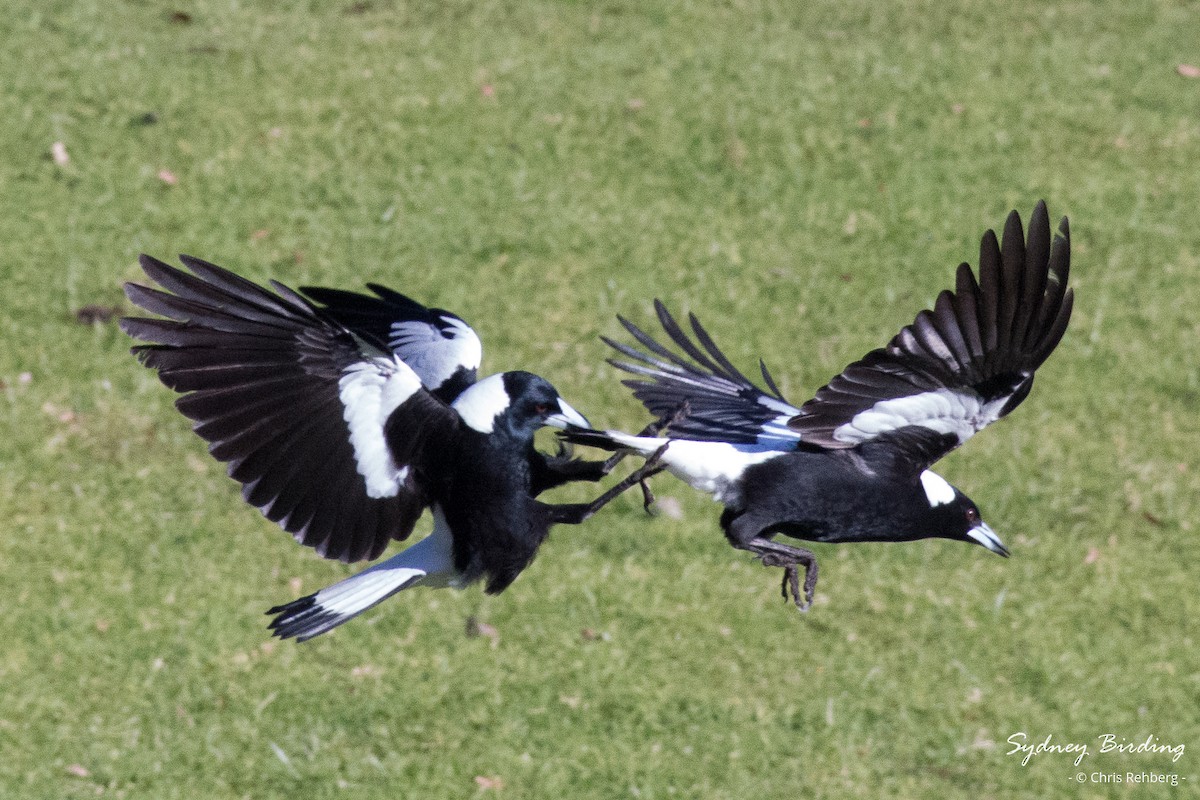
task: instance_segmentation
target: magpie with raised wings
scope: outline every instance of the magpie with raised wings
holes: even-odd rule
[[[765,389],[756,385],[730,364],[694,315],[689,315],[691,337],[658,300],[654,303],[661,326],[681,352],[666,347],[623,317],[619,320],[642,348],[604,339],[626,358],[609,362],[640,377],[625,382],[653,416],[671,421],[665,437],[635,436],[619,432],[569,429],[563,435],[568,441],[641,454],[659,453],[660,466],[725,505],[720,524],[732,546],[754,553],[764,565],[784,568],[782,592],[804,611],[811,603],[819,569],[812,551],[775,541],[776,534],[817,542],[909,541],[937,537],[974,543],[1007,558],[1009,552],[969,498],[929,468],[933,463],[1018,406],[1031,391],[1035,371],[1061,341],[1071,314],[1074,293],[1067,286],[1070,259],[1068,222],[1064,217],[1052,244],[1047,208],[1040,202],[1032,215],[1026,242],[1018,213],[1009,214],[1001,244],[990,229],[982,238],[978,280],[966,262],[958,268],[955,289],[941,292],[932,309],[923,311],[884,347],[851,364],[799,408],[785,400],[764,363],[759,362]],[[797,567],[806,568],[802,592]]]
[[[543,426],[588,425],[547,380],[528,372],[510,371],[476,380],[482,350],[478,336],[460,317],[440,309],[429,309],[397,292],[371,285],[374,296],[330,289],[301,288],[306,297],[274,281],[268,289],[200,259],[180,256],[189,273],[143,254],[141,268],[161,290],[131,283],[124,287],[130,301],[162,318],[124,318],[122,330],[145,343],[132,350],[168,387],[182,394],[175,404],[241,487],[244,499],[321,556],[346,562],[377,559],[391,540],[406,540],[426,507],[434,522],[429,536],[384,561],[316,593],[268,610],[275,635],[306,640],[336,627],[401,590],[416,586],[461,588],[484,579],[487,593],[501,593],[531,562],[553,524],[579,524],[639,478],[634,473],[589,504],[547,504],[534,499],[539,493],[572,480],[600,481],[616,463],[544,454],[534,448],[534,433]]]

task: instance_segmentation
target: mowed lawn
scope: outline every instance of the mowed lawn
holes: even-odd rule
[[[1200,77],[1200,11],[1191,3],[567,2],[410,4],[402,2],[14,2],[0,16],[0,521],[0,798],[966,798],[1187,797],[1200,782],[1200,457]],[[558,527],[532,567],[505,593],[412,591],[305,646],[270,639],[262,611],[359,569],[321,560],[250,509],[111,320],[140,253],[201,255],[257,279],[352,288],[374,280],[462,314],[484,337],[486,371],[523,368],[543,374],[596,425],[637,429],[646,422],[596,337],[621,335],[615,313],[649,324],[653,297],[700,315],[731,358],[749,372],[763,356],[794,404],[914,318],[1013,207],[1027,217],[1038,198],[1071,220],[1076,316],[1025,406],[938,466],[973,498],[1012,551],[1009,561],[957,542],[815,547],[823,565],[816,606],[805,616],[779,599],[779,574],[730,549],[718,530],[718,506],[664,475],[653,484],[672,513],[646,517],[634,492],[582,528]],[[1015,735],[1090,745],[1092,755],[1008,755]],[[1100,735],[1186,747],[1184,755],[1097,753]],[[1180,786],[1092,782],[1091,773],[1177,774]],[[594,489],[579,486],[554,496],[581,501]]]

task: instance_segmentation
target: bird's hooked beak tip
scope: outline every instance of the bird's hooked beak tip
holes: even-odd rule
[[[1008,549],[990,527],[985,523],[980,523],[979,525],[969,530],[967,534],[972,540],[994,553],[1006,558],[1010,557],[1010,552]]]
[[[574,427],[589,428],[590,424],[586,418],[573,408],[564,400],[559,398],[558,402],[560,410],[546,417],[545,421],[546,425],[562,429],[568,429]]]

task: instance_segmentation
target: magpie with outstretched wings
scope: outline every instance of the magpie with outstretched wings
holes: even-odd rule
[[[425,307],[383,287],[372,287],[375,297],[328,289],[305,289],[308,298],[274,281],[266,288],[200,259],[181,255],[186,271],[142,255],[141,267],[158,288],[126,283],[128,299],[159,318],[124,318],[122,330],[142,342],[132,350],[168,387],[182,395],[175,404],[241,487],[244,499],[322,557],[350,562],[377,559],[392,540],[406,540],[426,508],[433,518],[432,532],[419,543],[337,584],[271,610],[275,635],[305,640],[334,628],[401,590],[416,586],[461,588],[483,579],[489,594],[503,591],[531,562],[553,523],[579,524],[638,478],[634,473],[590,504],[546,504],[534,499],[543,491],[573,480],[600,480],[615,464],[544,455],[534,448],[534,433],[543,426],[586,425],[588,421],[563,400],[548,381],[529,372],[510,371],[475,380],[481,353],[478,335],[455,314]]]
[[[944,292],[887,344],[848,366],[801,407],[785,400],[765,365],[759,362],[764,389],[742,374],[722,353],[694,315],[689,316],[690,335],[657,299],[654,304],[663,330],[678,349],[670,349],[627,320],[618,318],[640,347],[604,339],[624,357],[610,362],[637,377],[624,382],[656,418],[671,421],[665,436],[634,436],[617,431],[568,429],[563,435],[568,441],[641,454],[657,453],[661,466],[724,504],[721,525],[732,546],[752,552],[766,565],[784,567],[783,592],[803,609],[810,605],[818,572],[813,552],[774,540],[777,534],[818,542],[906,541],[937,537],[976,543],[1004,557],[1009,552],[983,519],[975,503],[929,467],[988,425],[1007,415],[1029,395],[1036,371],[1062,339],[1070,318],[1074,294],[1067,285],[1070,255],[1068,222],[1064,217],[1052,242],[1047,207],[1039,202],[1030,221],[1027,240],[1015,210],[1007,219],[1001,243],[990,229],[982,238],[978,277],[965,262],[958,268],[955,288]],[[807,571],[802,591],[797,566]]]

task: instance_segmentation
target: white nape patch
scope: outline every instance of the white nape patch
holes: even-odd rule
[[[482,345],[476,333],[460,319],[443,314],[441,319],[449,329],[444,333],[435,326],[419,321],[405,321],[394,323],[390,329],[389,345],[399,358],[411,367],[427,388],[434,389],[440,386],[460,368],[469,370],[478,368],[482,358]]]
[[[493,431],[496,417],[509,407],[511,400],[505,389],[502,372],[480,380],[462,392],[451,405],[469,427],[482,433],[489,433]]]
[[[354,452],[357,472],[365,479],[367,495],[373,498],[395,497],[408,475],[408,467],[395,463],[384,435],[384,425],[389,416],[421,387],[419,377],[404,364],[394,359],[376,358],[354,363],[345,369],[339,381],[339,398],[343,406],[343,417],[349,427],[350,441]]]
[[[316,592],[315,603],[322,611],[337,615],[339,624],[379,603],[396,592],[417,586],[461,588],[460,582],[461,575],[453,565],[453,538],[440,507],[434,505],[433,509],[434,527],[429,536],[392,557],[353,576]]]
[[[955,434],[960,445],[982,428],[999,418],[999,413],[1008,400],[1007,396],[985,403],[975,391],[966,388],[958,390],[943,389],[879,401],[870,408],[855,415],[853,419],[837,428],[832,437],[840,442],[859,443],[907,426],[921,426],[939,433]]]
[[[929,470],[925,470],[920,475],[920,479],[931,507],[952,503],[956,497],[956,491],[944,478]]]
[[[619,444],[644,456],[651,455],[666,442],[670,444],[659,460],[674,475],[696,489],[711,494],[715,500],[727,504],[736,501],[740,491],[739,480],[748,467],[785,454],[782,450],[757,450],[720,442],[708,442],[650,437],[639,437],[617,431],[606,431],[607,435]]]

